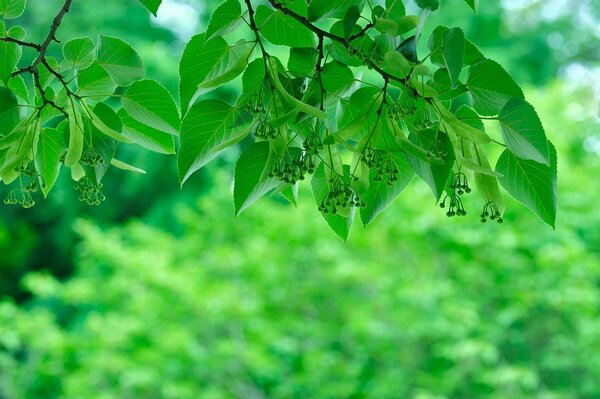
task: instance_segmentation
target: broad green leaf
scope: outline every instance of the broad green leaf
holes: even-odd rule
[[[440,127],[448,133],[457,137],[461,137],[474,143],[482,144],[486,144],[491,141],[488,135],[474,127],[462,121],[458,118],[450,111],[444,107],[440,101],[434,99],[435,109],[440,113]]]
[[[262,5],[256,9],[255,19],[257,26],[264,37],[270,42],[276,45],[283,45],[291,47],[315,47],[315,37],[312,32],[298,21],[291,17],[284,14],[280,11],[276,11],[266,6]]]
[[[315,72],[315,68],[318,56],[318,51],[314,48],[300,48],[292,47],[290,50],[290,54],[288,62],[288,69],[290,73],[300,77],[305,77],[312,76]]]
[[[441,152],[443,163],[434,163],[408,154],[407,158],[412,168],[418,176],[428,184],[432,191],[436,201],[438,201],[443,193],[447,182],[452,172],[455,160],[455,157],[451,141],[447,134],[432,129],[428,129],[417,133],[411,133],[409,140],[418,146],[427,150],[431,151],[434,156],[437,152]]]
[[[0,80],[6,84],[7,84],[21,57],[22,53],[22,48],[15,43],[0,41]]]
[[[354,219],[355,207],[351,208],[348,216],[342,216],[341,214],[321,213],[323,217],[329,226],[339,237],[345,241],[348,239],[349,233]],[[322,162],[317,168],[311,180],[311,184],[316,204],[318,207],[330,191],[330,188],[324,164]]]
[[[228,51],[229,47],[227,43],[223,38],[219,37],[206,41],[204,33],[195,36],[189,41],[184,50],[179,66],[179,75],[180,79],[179,86],[180,98],[182,113],[185,114],[197,96],[198,88],[208,75],[213,71],[220,61]]]
[[[401,78],[405,78],[409,74],[411,70],[411,66],[407,59],[399,52],[394,50],[391,50],[385,53],[382,69],[396,77]]]
[[[66,108],[69,122],[69,140],[67,153],[66,153],[64,162],[65,166],[71,167],[79,163],[83,152],[84,144],[84,126],[83,121],[79,107],[76,102],[73,102]]]
[[[338,95],[345,93],[352,85],[354,82],[354,76],[349,67],[336,61],[332,61],[324,65],[321,74],[324,89],[326,93],[332,93]]]
[[[516,98],[509,101],[504,107],[498,116],[498,118],[505,143],[510,151],[519,158],[532,160],[543,164],[550,165],[548,142],[541,122],[533,106],[521,99]]]
[[[399,29],[397,22],[391,19],[387,18],[377,18],[374,24],[374,28],[378,31],[382,33],[386,33],[392,36],[396,36]]]
[[[406,10],[402,0],[385,0],[386,9],[383,16],[388,17],[396,21],[400,20],[402,18],[406,15]]]
[[[554,228],[555,224],[557,208],[557,164],[556,151],[550,143],[550,167],[531,160],[524,160],[516,157],[509,150],[505,150],[500,157],[496,165],[496,171],[503,175],[499,180],[502,186],[515,198],[527,206],[545,222]]]
[[[155,129],[174,135],[178,135],[180,126],[180,118],[175,101],[167,89],[154,80],[147,79],[133,83],[127,90],[122,98],[123,107],[128,115],[142,123]]]
[[[214,158],[226,148],[238,142],[247,136],[253,124],[253,119],[249,114],[231,106],[222,100],[214,99],[199,101],[191,108],[182,121],[180,137],[180,147],[178,157],[178,167],[180,180],[183,185],[189,176]]]
[[[0,87],[0,135],[8,135],[17,125],[19,122],[19,106],[16,98],[12,91],[4,87]]]
[[[421,8],[425,9],[429,9],[432,11],[434,11],[439,8],[439,0],[415,0],[415,3]]]
[[[396,35],[403,35],[408,32],[416,28],[419,24],[420,20],[418,16],[413,15],[409,15],[401,18],[396,21],[398,28]]]
[[[473,10],[476,14],[478,12],[479,0],[465,0],[465,1]]]
[[[343,19],[344,37],[347,41],[351,38],[352,32],[355,27],[356,23],[360,17],[361,13],[357,6],[352,6],[348,8]]]
[[[26,5],[26,0],[0,0],[0,16],[5,19],[12,19],[17,18],[22,15],[25,9]]]
[[[149,11],[155,16],[157,15],[157,12],[162,2],[162,0],[139,0],[140,3]]]
[[[376,181],[377,170],[371,169],[369,173],[369,179],[370,183],[368,188],[362,194],[362,200],[366,203],[366,207],[360,210],[361,220],[365,226],[372,222],[375,218],[389,206],[394,199],[398,197],[401,193],[412,180],[415,174],[403,153],[399,152],[391,154],[391,160],[393,160],[398,170],[398,180],[394,182],[389,186],[386,181]]]
[[[6,36],[10,37],[17,40],[24,40],[27,34],[26,30],[23,27],[19,26],[13,26],[6,32]]]
[[[0,172],[0,179],[7,185],[14,181],[19,175],[17,168],[25,158],[31,159],[34,137],[41,127],[39,123],[31,123],[29,124],[23,124],[18,126],[18,131],[14,133],[19,136],[19,139],[14,142],[7,151]]]
[[[129,143],[131,142],[128,138],[122,135],[122,123],[119,117],[112,108],[104,103],[98,102],[92,110],[86,105],[83,106],[87,112],[87,116],[90,120],[95,129],[96,129],[101,133],[117,141]]]
[[[83,38],[79,38],[68,41],[63,45],[62,52],[66,62],[69,63],[70,68],[81,70],[85,69],[91,66],[96,56],[96,46],[92,39],[85,37]]]
[[[433,87],[437,92],[437,98],[442,101],[447,100],[451,100],[462,94],[467,92],[467,88],[463,85],[459,85],[455,88],[452,88],[451,83],[450,77],[447,69],[443,68],[439,68],[434,74],[433,79],[434,80]]]
[[[115,158],[112,158],[110,162],[111,166],[121,170],[132,172],[140,174],[146,174],[146,171],[142,169],[129,164],[125,162],[119,160]]]
[[[244,149],[236,163],[235,169],[234,186],[234,197],[235,213],[237,217],[249,206],[254,202],[276,187],[278,183],[277,179],[269,177],[269,173],[271,169],[270,152],[270,146],[268,142],[256,142]]]
[[[8,84],[8,88],[19,98],[28,102],[29,100],[29,91],[23,77],[19,75],[14,77],[9,80]]]
[[[473,65],[470,68],[466,84],[473,102],[474,109],[481,115],[490,116],[497,115],[511,98],[524,98],[522,90],[508,73],[497,63],[491,60],[487,59]]]
[[[436,63],[437,53],[443,62],[443,66],[449,71],[452,89],[457,86],[459,76],[462,70],[463,66],[465,39],[463,31],[459,28],[452,28],[450,29],[442,27],[441,35],[438,27],[432,35],[432,41],[430,38],[430,49],[435,51],[432,55],[432,61]],[[439,35],[441,37],[435,37]]]
[[[405,40],[398,46],[396,50],[402,54],[406,59],[413,63],[418,63],[417,46],[416,36],[413,35]]]
[[[256,46],[254,43],[236,43],[228,48],[218,62],[200,85],[196,95],[200,95],[210,91],[213,89],[226,83],[243,73],[247,66],[252,53]]]
[[[308,10],[308,18],[310,21],[314,21],[325,18],[332,18],[343,19],[348,9],[354,6],[361,10],[363,9],[366,0],[338,0],[334,1],[330,0],[313,0],[309,3]]]
[[[97,154],[101,157],[102,162],[94,166],[89,165],[85,165],[81,162],[86,175],[89,179],[99,185],[109,168],[112,160],[115,155],[117,148],[117,141],[96,126],[88,116],[83,116],[83,121],[86,140],[84,147],[86,149],[93,148]],[[93,108],[94,115],[102,115],[105,127],[115,132],[120,131],[122,127],[121,121],[111,108],[103,103],[99,103]]]
[[[61,164],[60,159],[66,150],[63,138],[63,131],[51,128],[46,128],[41,130],[38,143],[35,162],[37,170],[41,177],[43,183],[41,188],[45,198],[54,186],[59,174]]]
[[[212,14],[205,36],[207,41],[215,37],[224,35],[233,31],[243,22],[242,18],[242,12],[239,0],[227,0],[218,7]]]
[[[463,63],[464,66],[470,66],[485,60],[485,58],[479,49],[469,40],[465,38],[465,47]]]
[[[152,151],[167,154],[175,154],[174,136],[143,124],[135,119],[128,115],[124,109],[119,109],[118,114],[123,124],[122,134],[129,139],[138,144]]]
[[[98,47],[98,64],[103,67],[113,80],[119,86],[127,86],[137,80],[145,78],[144,67],[141,59],[135,50],[127,43],[119,38],[100,35]]]
[[[106,71],[106,70],[96,63],[81,72],[77,75],[77,85],[78,87],[77,94],[83,97],[90,97],[92,100],[101,101],[113,94],[117,86]]]

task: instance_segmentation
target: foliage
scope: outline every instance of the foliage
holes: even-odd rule
[[[246,146],[236,167],[235,201],[237,214],[268,192],[279,192],[295,203],[298,182],[315,173],[311,183],[319,210],[336,233],[346,240],[356,212],[367,225],[399,195],[415,174],[427,182],[448,216],[466,216],[463,197],[475,182],[481,197],[481,219],[503,221],[504,205],[498,183],[553,227],[556,215],[556,160],[536,112],[523,98],[522,90],[499,64],[485,58],[459,28],[436,27],[427,42],[427,55],[420,56],[418,46],[427,17],[440,6],[437,1],[417,1],[421,15],[406,15],[406,5],[400,0],[373,7],[361,0],[334,2],[273,1],[256,6],[249,1],[227,0],[216,9],[205,32],[191,38],[180,60],[179,109],[167,89],[155,80],[146,79],[141,58],[131,46],[119,38],[100,35],[96,42],[85,37],[64,42],[61,61],[47,55],[61,22],[70,9],[72,0],[66,0],[45,40],[39,44],[25,41],[25,30],[13,25],[0,40],[6,54],[0,72],[6,86],[0,94],[3,104],[2,181],[18,184],[4,202],[34,205],[32,194],[40,187],[46,197],[63,169],[68,167],[82,200],[94,205],[103,201],[102,180],[110,166],[138,172],[144,172],[115,158],[120,143],[134,143],[161,153],[174,154],[179,135],[177,161],[181,183],[227,148],[249,138],[257,144]],[[207,98],[210,92],[241,76],[242,93],[234,104]],[[504,145],[516,162],[501,162],[493,169],[486,153],[496,144]],[[481,120],[499,120],[503,139],[485,133]],[[25,3],[14,0],[3,16],[9,22],[23,12]],[[30,65],[19,66],[22,49],[38,52]],[[142,1],[155,14],[161,1]],[[226,37],[242,33],[243,38],[232,45]],[[25,75],[31,77],[33,93],[30,97]],[[289,54],[281,56],[279,46],[289,47]],[[477,2],[465,2],[477,12]],[[521,164],[531,165],[524,174]]]

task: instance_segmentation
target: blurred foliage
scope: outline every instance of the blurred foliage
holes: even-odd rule
[[[561,210],[556,233],[544,226],[531,214],[510,200],[507,223],[482,225],[468,219],[449,224],[443,213],[418,209],[430,194],[423,183],[414,184],[371,229],[355,228],[348,245],[335,238],[312,208],[310,193],[304,191],[298,210],[279,198],[266,199],[234,221],[230,199],[230,176],[214,171],[214,185],[193,204],[170,207],[174,233],[137,221],[105,230],[94,221],[80,221],[75,227],[83,239],[77,254],[78,273],[62,284],[47,273],[29,274],[23,284],[35,297],[26,307],[7,302],[0,306],[0,395],[4,399],[29,398],[413,398],[417,399],[452,398],[596,398],[600,396],[600,317],[600,213],[596,210],[600,193],[579,193],[600,171],[599,156],[583,151],[582,141],[598,126],[592,119],[569,116],[589,103],[589,93],[577,91],[566,97],[567,88],[558,84],[530,95],[557,141],[558,152],[570,155],[558,166],[561,179]]]

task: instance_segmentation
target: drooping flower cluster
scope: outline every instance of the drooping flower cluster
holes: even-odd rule
[[[93,167],[95,167],[104,163],[104,159],[102,157],[96,149],[92,147],[88,147],[83,153],[81,159],[81,163]]]
[[[504,221],[500,212],[495,202],[491,201],[486,203],[480,216],[482,223],[486,223],[488,218],[491,220],[496,220],[500,225]]]
[[[98,205],[106,199],[104,195],[101,191],[103,184],[101,183],[96,184],[92,180],[85,176],[75,183],[74,188],[80,192],[79,200],[86,203],[90,205]]]
[[[30,208],[34,206],[36,202],[33,200],[32,193],[38,192],[39,186],[39,179],[40,177],[35,167],[34,162],[26,158],[20,162],[18,166],[14,169],[19,173],[18,179],[19,183],[19,187],[10,191],[6,198],[4,200],[4,204],[11,205],[20,205],[24,208]],[[24,178],[26,182],[23,184]]]
[[[450,217],[459,216],[466,216],[467,214],[463,204],[461,196],[472,191],[468,184],[468,181],[465,174],[461,172],[456,172],[453,176],[449,186],[452,193],[446,195],[440,204],[440,208],[448,208],[446,216]]]
[[[342,209],[352,207],[366,207],[366,203],[362,199],[357,191],[350,184],[346,183],[342,177],[335,177],[331,183],[329,192],[323,199],[319,207],[320,211],[325,214],[337,214],[339,209]]]
[[[399,170],[397,164],[392,158],[391,154],[368,146],[363,152],[362,158],[368,167],[374,169],[376,173],[374,180],[379,182],[384,181],[388,186],[392,186],[398,179]]]

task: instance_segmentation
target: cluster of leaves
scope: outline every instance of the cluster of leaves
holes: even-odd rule
[[[97,47],[89,38],[64,43],[62,63],[45,56],[46,48],[54,39],[56,22],[43,45],[23,42],[22,28],[10,27],[0,44],[14,53],[14,62],[2,64],[6,109],[0,148],[5,152],[1,175],[3,182],[19,181],[17,198],[27,191],[20,171],[33,162],[32,175],[39,178],[43,193],[48,194],[62,164],[70,168],[84,199],[94,204],[101,200],[100,181],[109,165],[133,169],[114,159],[118,142],[134,142],[157,152],[175,153],[174,136],[180,136],[177,160],[181,184],[226,149],[248,139],[235,167],[234,203],[237,215],[267,193],[279,193],[296,204],[299,182],[310,178],[317,206],[332,229],[345,240],[357,211],[366,226],[393,201],[416,175],[425,181],[448,216],[467,215],[463,199],[474,183],[481,197],[481,220],[503,220],[504,206],[500,186],[533,210],[544,221],[554,227],[556,211],[556,154],[533,107],[525,101],[522,90],[500,65],[484,57],[459,28],[436,27],[427,43],[427,55],[419,56],[417,49],[427,16],[439,7],[438,0],[415,0],[420,15],[408,15],[402,0],[387,0],[378,6],[364,0],[331,1],[271,0],[259,5],[250,0],[227,0],[216,9],[205,32],[193,37],[183,51],[179,69],[179,107],[159,82],[143,79],[143,64],[134,50],[120,39],[100,36]],[[242,91],[234,105],[205,95],[240,76]],[[20,50],[29,46],[40,53],[31,66],[18,68]],[[483,120],[494,120],[500,123],[502,138],[492,139],[485,131]],[[24,0],[5,0],[4,19],[22,14],[11,11]],[[22,76],[25,72],[33,76],[34,97],[30,100]],[[494,154],[492,145],[504,149],[493,170],[487,153]],[[140,0],[155,15],[161,0]],[[67,0],[57,19],[61,19],[71,2]],[[232,44],[226,39],[234,34],[242,39]],[[467,5],[477,11],[477,1],[466,0]],[[30,101],[29,112],[20,111]]]

